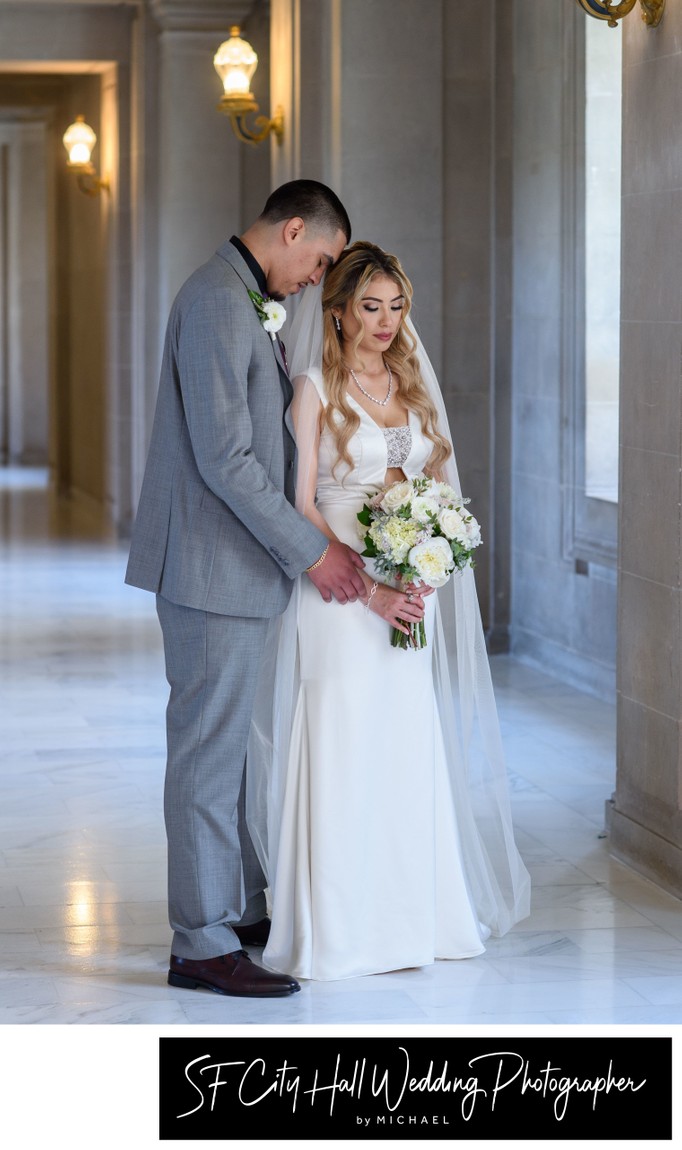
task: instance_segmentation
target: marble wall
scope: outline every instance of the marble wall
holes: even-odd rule
[[[612,851],[677,894],[682,894],[681,647],[680,619],[682,383],[682,294],[679,287],[682,262],[682,8],[669,2],[660,26],[653,31],[637,20],[627,20],[624,33],[623,181],[621,414],[618,701],[618,770],[616,794],[609,809]]]

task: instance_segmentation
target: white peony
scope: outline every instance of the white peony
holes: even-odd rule
[[[264,330],[273,333],[277,332],[283,325],[286,319],[286,312],[283,306],[278,301],[272,300],[266,300],[261,307],[266,318],[262,320]]]
[[[449,539],[456,539],[460,542],[464,542],[466,536],[465,525],[463,518],[457,510],[453,508],[445,508],[439,513],[438,520],[439,524],[445,536]]]
[[[418,522],[426,524],[431,522],[430,516],[438,514],[439,506],[438,502],[436,498],[430,498],[427,494],[414,496],[411,501],[411,514]]]
[[[380,502],[380,506],[387,512],[391,513],[409,501],[412,491],[412,484],[408,481],[403,481],[388,488]]]
[[[449,543],[442,537],[435,537],[418,544],[409,551],[409,564],[416,571],[423,582],[432,587],[440,587],[446,583],[454,566],[453,556]]]

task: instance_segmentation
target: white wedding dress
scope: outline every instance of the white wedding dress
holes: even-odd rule
[[[460,822],[452,781],[454,746],[447,753],[434,683],[434,657],[437,647],[437,593],[425,598],[428,645],[422,650],[392,648],[389,624],[360,604],[325,603],[309,579],[301,578],[285,618],[273,627],[273,644],[295,626],[297,651],[288,745],[277,748],[284,762],[275,833],[271,824],[268,869],[272,891],[271,934],[263,955],[264,966],[305,979],[334,980],[430,964],[436,959],[462,959],[482,953],[491,926],[479,921],[461,846]],[[332,475],[336,444],[328,429],[322,433],[318,454],[317,506],[339,539],[362,551],[357,514],[368,495],[383,486],[387,467],[387,444],[383,431],[359,404],[354,404],[361,426],[348,445],[354,466],[342,485]],[[402,468],[408,477],[421,472],[433,448],[414,413],[410,413],[411,448]],[[256,742],[271,749],[272,738],[255,717]],[[468,826],[472,817],[469,808],[463,812]],[[314,381],[323,398],[322,381]],[[279,677],[289,673],[280,664]]]

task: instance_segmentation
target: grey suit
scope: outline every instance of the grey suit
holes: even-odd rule
[[[186,281],[175,299],[168,322],[154,425],[130,551],[126,582],[156,593],[170,687],[167,720],[168,755],[165,796],[169,865],[169,914],[174,933],[172,953],[183,958],[208,958],[240,948],[230,924],[256,921],[265,911],[264,880],[244,824],[243,805],[245,754],[254,693],[269,618],[285,610],[295,577],[319,557],[328,540],[293,508],[295,447],[288,408],[293,393],[276,344],[264,330],[246,289],[259,290],[250,268],[229,241]]]

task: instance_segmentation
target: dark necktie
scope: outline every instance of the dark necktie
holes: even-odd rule
[[[282,357],[287,375],[289,375],[289,368],[287,359],[285,346],[282,340],[278,336],[277,338],[279,347]]]

